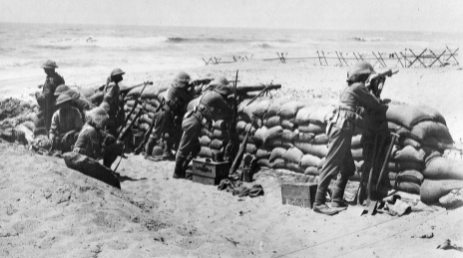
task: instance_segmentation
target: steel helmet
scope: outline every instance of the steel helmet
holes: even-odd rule
[[[220,86],[216,86],[213,90],[218,93],[222,95],[228,96],[228,95],[232,94],[232,92],[231,88],[226,85],[218,85]]]
[[[218,77],[217,77],[208,85],[213,86],[218,86],[223,85],[221,86],[226,86],[230,83],[229,82],[224,76],[220,76]]]
[[[119,68],[115,68],[111,73],[111,77],[113,77],[119,75],[123,75],[126,73]]]
[[[108,114],[104,108],[100,106],[101,107],[96,107],[91,110],[86,112],[86,122],[91,122],[95,124],[96,126],[103,127],[104,123],[109,119],[109,115]]]
[[[55,91],[54,96],[58,96],[69,91],[70,90],[71,90],[69,86],[62,84],[58,86]]]
[[[72,89],[66,92],[66,94],[70,96],[73,100],[79,99],[81,94],[77,91]]]
[[[375,73],[375,71],[373,67],[370,63],[365,61],[360,61],[362,62],[359,62],[349,69],[347,76],[347,81],[350,82],[354,81],[357,76],[364,74],[371,74]]]
[[[174,77],[174,82],[184,83],[188,83],[191,79],[189,75],[183,71],[176,75],[175,79]]]
[[[49,60],[48,60],[44,63],[43,63],[41,67],[45,69],[53,69],[58,68],[58,67],[55,61]]]
[[[63,94],[59,95],[56,101],[56,106],[58,106],[69,102],[73,99],[67,94]]]

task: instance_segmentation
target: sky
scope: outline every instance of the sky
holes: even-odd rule
[[[400,31],[430,31],[463,32],[463,1],[459,0],[304,0],[39,0],[0,0],[0,22],[41,23],[82,24],[111,24],[134,25],[173,26],[226,27],[251,28],[286,28],[305,29]]]

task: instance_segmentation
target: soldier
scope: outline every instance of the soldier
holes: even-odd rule
[[[47,75],[41,94],[36,94],[36,97],[40,107],[41,107],[41,112],[43,116],[44,125],[47,132],[48,133],[50,129],[51,121],[53,114],[55,110],[55,100],[54,95],[56,88],[60,85],[65,83],[64,78],[54,71],[58,67],[54,61],[47,60],[42,66],[46,75]]]
[[[197,106],[192,110],[186,113],[182,123],[183,132],[176,155],[175,172],[174,170],[173,178],[184,178],[186,168],[190,160],[197,155],[200,149],[199,140],[198,138],[203,124],[207,124],[213,119],[215,120],[222,119],[226,121],[230,119],[232,114],[232,110],[227,103],[227,98],[233,91],[227,86],[228,84],[227,79],[223,77],[218,77],[210,84],[212,87],[201,95]]]
[[[181,124],[187,104],[194,98],[194,91],[193,87],[190,87],[190,77],[186,72],[181,72],[174,78],[173,82],[167,92],[166,97],[166,105],[156,115],[153,130],[145,147],[146,155],[151,155],[154,146],[159,139],[164,139],[163,159],[173,159],[172,150],[173,145],[177,142],[181,135]],[[166,133],[168,133],[168,137],[164,137]]]
[[[57,98],[56,105],[57,111],[53,115],[50,130],[49,137],[52,141],[53,149],[59,150],[63,152],[69,151],[72,149],[71,147],[74,143],[83,124],[81,115],[79,111],[75,108],[70,105],[72,100],[70,96],[66,94],[62,94]]]
[[[121,126],[124,120],[124,116],[123,107],[120,106],[124,103],[120,99],[120,88],[119,84],[123,79],[123,75],[126,73],[119,68],[115,68],[111,73],[107,81],[106,87],[104,89],[104,93],[103,102],[109,104],[109,108],[107,111],[109,118],[107,126],[109,133],[113,135],[117,135],[117,130],[119,126]]]
[[[340,96],[340,104],[328,126],[327,133],[329,137],[328,152],[325,162],[321,170],[313,210],[318,213],[329,215],[334,215],[347,208],[347,204],[343,200],[344,191],[349,177],[355,173],[355,167],[350,148],[352,136],[354,129],[357,116],[356,111],[358,107],[373,109],[380,109],[382,105],[379,99],[369,92],[365,86],[365,83],[371,74],[375,72],[372,66],[367,62],[359,62],[353,67],[348,72],[347,86]],[[331,207],[327,206],[325,202],[326,195],[331,179],[335,178],[340,172],[340,176],[337,180],[332,196]]]
[[[87,112],[86,122],[79,135],[75,144],[73,151],[77,153],[85,155],[96,160],[103,158],[103,165],[110,169],[112,163],[113,163],[121,152],[122,147],[120,142],[118,142],[114,136],[107,134],[104,130],[109,118],[109,116],[103,107],[97,107]]]
[[[82,96],[80,93],[75,90],[73,90],[69,87],[65,85],[61,85],[56,88],[55,95],[54,93],[55,98],[62,94],[66,94],[70,96],[72,99],[71,106],[72,106],[78,109],[82,116],[82,121],[85,121],[85,112],[88,111],[93,108],[93,104]]]

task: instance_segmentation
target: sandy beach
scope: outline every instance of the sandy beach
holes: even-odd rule
[[[463,246],[462,209],[452,210],[418,204],[415,211],[403,217],[394,217],[384,214],[359,217],[363,207],[350,206],[346,212],[333,217],[327,217],[302,208],[281,204],[281,174],[263,170],[255,176],[256,182],[264,187],[265,195],[257,198],[239,198],[215,188],[183,180],[171,180],[174,162],[150,162],[139,156],[130,155],[122,161],[118,172],[130,179],[121,183],[122,191],[118,190],[68,169],[62,159],[36,155],[20,146],[1,144],[0,151],[2,158],[0,188],[1,200],[0,251],[6,257],[311,257],[461,257],[462,253],[455,250],[440,250],[435,248],[449,238],[457,246]],[[282,84],[282,90],[273,93],[276,98],[296,99],[316,103],[336,103],[346,76],[346,67],[316,67],[305,62],[290,62],[286,63],[253,61],[223,65],[198,67],[186,70],[194,79],[222,75],[232,78],[238,68],[240,73],[240,85],[251,85],[270,82]],[[399,102],[428,105],[437,109],[444,115],[451,133],[458,146],[463,138],[462,103],[458,97],[462,95],[463,73],[462,68],[453,66],[433,69],[401,69],[398,75],[388,79],[382,96]],[[2,77],[1,96],[29,99],[46,77],[38,67],[24,77],[12,74],[10,79]],[[68,67],[61,67],[58,71],[70,86],[92,87],[103,83],[111,67],[107,71]],[[127,72],[123,83],[129,86],[149,79],[158,83],[168,83],[179,70],[152,70],[148,67],[119,66]],[[420,196],[409,196],[417,202]],[[431,233],[433,238],[420,238]]]

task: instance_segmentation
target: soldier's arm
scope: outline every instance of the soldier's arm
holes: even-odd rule
[[[380,100],[367,90],[366,87],[362,86],[358,86],[354,88],[353,92],[354,96],[359,103],[364,107],[370,109],[376,109],[380,108],[381,104],[380,105]]]
[[[55,141],[55,137],[56,139],[59,135],[59,118],[59,114],[57,111],[52,117],[51,125],[50,127],[49,138],[54,141]]]
[[[88,155],[87,146],[91,146],[89,143],[89,139],[87,136],[86,131],[81,131],[79,134],[79,135],[75,144],[74,143],[74,147],[73,152],[79,153],[84,155]]]

